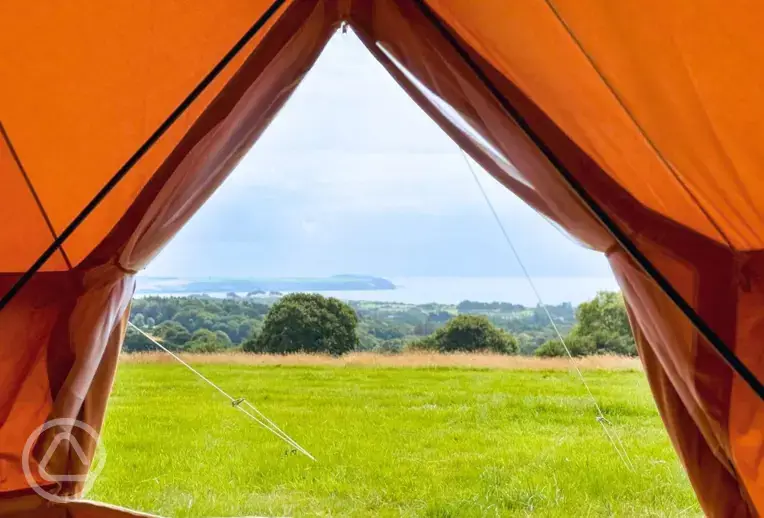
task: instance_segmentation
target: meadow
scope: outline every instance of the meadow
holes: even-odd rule
[[[199,370],[235,397],[243,397],[263,411],[319,460],[312,462],[235,410],[225,398],[181,366],[156,355],[130,355],[121,362],[102,437],[107,455],[104,469],[87,497],[165,516],[527,516],[697,516],[701,513],[686,477],[666,435],[637,360],[609,358],[579,360],[586,379],[627,452],[634,469],[625,466],[598,423],[593,404],[569,364],[559,359],[527,359],[472,355],[355,355],[339,359],[303,356],[205,355],[188,358]]]

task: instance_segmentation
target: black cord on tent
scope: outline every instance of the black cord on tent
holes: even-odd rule
[[[273,16],[285,2],[285,0],[275,0],[272,4],[222,58],[217,64],[173,111],[167,118],[141,146],[120,168],[32,265],[13,285],[3,296],[0,300],[0,311],[4,308],[20,290],[40,269],[71,235],[99,205],[102,200],[112,191],[127,174],[188,108],[203,92]]]
[[[38,194],[31,181],[18,155],[14,146],[1,121],[0,122],[0,135],[5,141],[9,151],[20,172],[23,177],[28,188],[54,240],[58,237],[50,219],[40,199]],[[68,257],[63,248],[61,250],[62,256],[68,268],[72,269],[72,265]]]
[[[496,86],[444,23],[428,5],[425,0],[413,0],[419,9],[457,53],[476,76],[490,92],[505,111],[544,155],[578,197],[623,248],[653,280],[658,286],[674,303],[690,321],[696,329],[713,347],[722,358],[749,386],[764,402],[764,385],[724,341],[704,320],[631,240],[628,236],[596,201],[539,136],[533,130],[528,123]]]

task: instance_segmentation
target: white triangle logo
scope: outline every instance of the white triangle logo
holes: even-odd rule
[[[47,470],[48,464],[62,442],[68,441],[71,448],[84,466],[89,466],[89,460],[78,440],[74,435],[63,432],[59,432],[54,438],[43,457],[38,464],[38,469],[39,473],[44,480],[52,482],[86,482],[88,474],[78,475],[51,475]]]

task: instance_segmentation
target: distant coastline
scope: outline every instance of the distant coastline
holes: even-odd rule
[[[304,291],[308,292],[323,291],[361,291],[392,290],[396,289],[396,285],[389,280],[379,277],[359,275],[336,275],[331,277],[315,278],[275,278],[253,279],[197,278],[151,277],[138,277],[137,295],[164,294],[186,295],[222,292],[243,293],[254,295],[277,294],[284,292]]]
[[[325,284],[305,283],[303,278],[279,279],[291,281],[288,289],[260,289],[245,285],[228,287],[222,283],[232,281],[218,277],[190,277],[184,278],[139,276],[136,295],[140,297],[153,296],[207,296],[216,298],[245,297],[271,298],[287,292],[301,291],[318,293],[348,301],[363,301],[396,302],[412,304],[438,303],[455,304],[465,300],[488,302],[496,301],[522,304],[528,307],[536,307],[538,299],[525,278],[521,277],[402,277],[346,276],[340,275],[335,277],[316,278],[307,280],[325,282],[329,279],[334,281],[328,289],[312,288]],[[534,277],[534,281],[546,304],[559,304],[563,302],[578,304],[595,296],[598,291],[618,291],[619,287],[615,279],[610,277]],[[347,289],[348,283],[337,282],[343,278],[356,285],[361,280],[361,289]],[[233,280],[251,282],[260,280],[251,278]],[[368,282],[369,279],[379,279],[384,283]],[[210,290],[209,286],[218,287]],[[293,281],[304,283],[299,285]]]

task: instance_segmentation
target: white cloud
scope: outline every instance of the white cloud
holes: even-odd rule
[[[261,156],[254,152],[244,160],[221,192],[245,189],[271,189],[287,196],[301,195],[309,205],[321,205],[328,210],[340,210],[350,212],[374,212],[392,210],[437,214],[484,203],[465,163],[458,151],[439,153],[362,153],[331,150]],[[507,206],[517,207],[523,204],[496,182],[484,181],[484,185]],[[483,172],[484,180],[490,178]]]
[[[386,275],[515,275],[519,272],[457,146],[406,95],[351,33],[333,38],[313,69],[275,120],[225,183],[148,269],[150,274],[177,275],[299,275],[356,272]],[[478,167],[480,180],[523,256],[540,275],[593,275],[608,271],[603,257],[577,247]]]
[[[337,35],[331,40],[316,64],[279,115],[232,175],[222,192],[248,188],[267,188],[282,192],[284,196],[303,193],[306,203],[321,206],[322,210],[340,210],[352,213],[396,210],[435,214],[483,202],[457,147],[422,110],[417,107],[381,66],[371,56],[354,35]],[[502,207],[516,207],[522,203],[495,182],[486,182],[486,186],[499,196]]]

